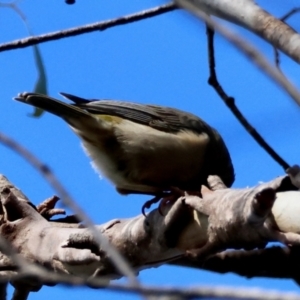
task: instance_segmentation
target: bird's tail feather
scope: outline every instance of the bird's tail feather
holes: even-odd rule
[[[60,92],[61,95],[67,99],[72,101],[76,104],[85,104],[91,102],[91,101],[74,95],[62,92]]]
[[[70,118],[87,117],[92,117],[89,113],[73,105],[65,103],[56,99],[50,97],[46,95],[34,93],[22,93],[13,99],[37,107],[58,116],[66,119]]]

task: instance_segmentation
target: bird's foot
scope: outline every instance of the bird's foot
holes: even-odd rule
[[[146,218],[146,215],[145,210],[150,208],[152,205],[153,204],[154,204],[161,200],[162,196],[163,195],[158,195],[153,198],[145,202],[142,207],[142,213]]]
[[[187,193],[178,188],[172,187],[169,192],[163,192],[157,195],[153,198],[145,202],[143,206],[142,207],[142,213],[146,218],[145,210],[148,209],[154,204],[160,201],[158,208],[159,213],[163,216],[164,216],[164,211],[169,204],[174,204],[174,203],[178,198],[183,196]]]
[[[185,191],[180,189],[176,187],[172,187],[170,191],[166,196],[162,198],[159,204],[158,209],[159,213],[163,216],[165,215],[165,209],[172,205],[176,202],[178,198],[186,196],[200,196],[200,192],[196,191]]]
[[[142,207],[142,213],[146,218],[146,215],[145,210],[148,209],[154,204],[160,201],[158,208],[160,215],[165,216],[165,213],[166,209],[173,205],[177,200],[179,198],[185,196],[192,196],[190,195],[196,196],[200,196],[200,192],[194,191],[188,192],[180,189],[176,187],[171,187],[169,192],[161,192],[163,193],[157,195],[153,198],[145,202],[143,206]]]
[[[186,195],[186,193],[182,190],[178,188],[174,187],[172,187],[170,192],[163,197],[162,198],[159,204],[158,209],[160,215],[165,216],[165,212],[166,208],[174,204],[178,198]]]

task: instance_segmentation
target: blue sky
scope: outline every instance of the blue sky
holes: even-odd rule
[[[254,185],[260,181],[266,181],[283,174],[283,170],[256,143],[242,127],[208,84],[207,51],[205,28],[199,21],[182,11],[175,11],[158,17],[98,32],[41,44],[40,48],[48,77],[48,91],[51,96],[58,97],[58,92],[62,91],[89,98],[103,98],[125,100],[176,107],[198,115],[219,131],[227,144],[235,167],[236,179],[234,186],[240,188]],[[0,53],[1,111],[0,130],[20,142],[52,168],[56,175],[97,224],[116,218],[136,217],[147,197],[118,195],[112,185],[104,179],[99,179],[82,150],[78,139],[62,120],[47,113],[37,120],[28,116],[33,108],[11,100],[18,92],[32,91],[37,76],[32,47]],[[299,163],[299,144],[300,112],[298,107],[283,91],[226,41],[216,35],[217,74],[225,90],[236,99],[236,103],[253,125],[289,164]],[[121,16],[165,3],[157,0],[105,1],[79,1],[70,7],[61,0],[53,1],[23,0],[19,5],[36,35]],[[168,266],[142,271],[138,279],[143,283],[182,286],[201,285],[199,284],[259,287],[288,291],[298,291],[298,287],[290,280],[246,279],[231,275],[222,275],[196,270]],[[55,193],[33,168],[19,156],[0,145],[1,160],[0,170],[36,204]],[[31,295],[31,299],[50,299],[67,296],[73,299],[104,297],[115,300],[120,294],[82,288],[72,289],[60,286],[52,288],[43,287],[39,293]],[[13,10],[0,7],[0,42],[6,42],[27,36],[27,31],[19,17]],[[265,0],[258,3],[276,16],[284,15],[288,10],[297,6],[297,1]],[[260,39],[241,28],[229,25],[234,30],[255,44],[272,61],[273,49]],[[281,54],[283,72],[298,86],[300,72],[295,63]],[[289,22],[296,30],[300,29],[294,16]],[[137,299],[137,296],[129,295],[123,299]]]

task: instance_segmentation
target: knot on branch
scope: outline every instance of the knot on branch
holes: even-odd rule
[[[191,231],[195,231],[194,237],[199,237],[194,239],[194,245],[186,244],[181,241],[179,247],[187,251],[187,255],[202,261],[208,256],[228,248],[238,249],[242,248],[246,250],[265,247],[267,242],[278,241],[288,245],[300,245],[300,225],[296,216],[293,222],[289,217],[294,214],[290,211],[296,208],[298,216],[300,212],[300,193],[288,190],[283,192],[283,183],[292,180],[284,176],[252,188],[240,189],[221,189],[212,191],[205,187],[201,189],[202,198],[187,196],[184,202],[194,210],[194,221],[199,225],[192,228],[188,226],[187,230],[191,237]],[[202,243],[201,247],[200,239]]]

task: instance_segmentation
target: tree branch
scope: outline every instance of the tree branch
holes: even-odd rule
[[[113,279],[125,275],[110,262],[111,250],[104,248],[102,243],[98,245],[92,233],[90,228],[70,228],[64,224],[59,227],[55,224],[44,219],[20,193],[16,196],[12,187],[5,177],[0,176],[0,196],[3,209],[0,228],[1,236],[11,243],[13,247],[31,263],[37,263],[57,272],[82,276],[108,276]],[[165,234],[170,228],[170,224],[179,218],[190,213],[185,211],[180,201],[173,206],[164,218],[157,210],[149,213],[146,223],[143,215],[130,219],[121,220],[115,219],[95,228],[105,236],[114,246],[120,250],[124,256],[130,258],[131,264],[137,272],[141,268],[155,266],[174,258],[178,258],[183,252],[175,248],[169,249],[166,241]],[[6,265],[11,269],[11,261],[4,257],[0,257],[0,265],[3,269]]]
[[[211,191],[202,190],[202,199],[195,196],[180,197],[173,205],[169,204],[164,212],[164,216],[157,210],[150,211],[146,223],[143,215],[124,220],[116,219],[97,227],[97,231],[102,233],[129,260],[131,265],[136,271],[153,266],[157,266],[180,257],[187,251],[198,249],[202,250],[201,255],[197,254],[195,262],[204,261],[207,256],[227,248],[243,248],[250,249],[263,246],[269,241],[279,241],[286,244],[300,244],[300,235],[296,234],[300,229],[300,224],[297,217],[300,212],[300,192],[289,191],[295,189],[288,177],[283,177],[250,189],[226,189]],[[1,191],[2,214],[0,229],[0,234],[31,263],[36,263],[54,271],[83,276],[105,276],[111,278],[116,278],[124,274],[110,262],[111,251],[98,244],[90,228],[70,228],[63,225],[58,227],[45,219],[20,195],[16,196],[9,182],[3,176],[0,182],[2,186]],[[11,268],[11,262],[0,258],[0,266],[5,267],[6,263]],[[275,202],[275,191],[277,191],[277,197]]]
[[[300,300],[299,294],[293,293],[284,293],[277,291],[270,291],[262,289],[240,288],[228,288],[220,286],[207,287],[203,286],[185,288],[171,287],[164,287],[150,286],[134,287],[118,283],[112,283],[108,285],[106,284],[98,278],[93,278],[85,279],[69,275],[51,273],[48,278],[39,277],[51,285],[62,283],[69,286],[87,286],[95,288],[105,288],[111,291],[126,293],[141,294],[149,296],[162,296],[173,297],[170,299],[175,299],[182,300],[199,298],[230,299],[234,299],[239,300],[243,299],[252,300]],[[23,276],[24,280],[25,276]]]
[[[266,41],[283,52],[298,63],[300,63],[300,35],[293,29],[285,23],[271,15],[260,7],[252,0],[196,0],[194,1],[188,0],[174,2],[181,2],[183,6],[188,7],[186,6],[194,7],[193,11],[199,10],[210,15],[214,15],[218,17],[239,25],[249,30],[263,38]]]
[[[110,252],[110,258],[120,272],[124,275],[130,280],[132,284],[138,284],[135,275],[131,269],[128,263],[119,253],[100,232],[96,230],[92,221],[87,215],[76,203],[71,197],[67,191],[58,180],[50,169],[50,168],[37,159],[33,154],[12,139],[0,132],[0,142],[6,146],[20,155],[40,173],[58,193],[61,197],[65,205],[75,212],[80,220],[85,222],[92,232],[97,242],[105,251]]]
[[[286,279],[293,279],[300,285],[300,278],[298,270],[300,266],[299,247],[281,247],[278,246],[264,249],[257,249],[249,251],[238,250],[222,252],[215,255],[207,259],[204,264],[200,263],[198,264],[191,260],[184,257],[169,264],[203,269],[220,273],[232,273],[249,278],[258,277],[262,277]]]
[[[286,13],[285,15],[280,18],[281,21],[285,23],[286,23],[285,21],[293,15],[299,12],[300,10],[299,6],[298,8],[295,8]],[[275,62],[276,67],[280,70],[281,70],[280,67],[280,57],[278,49],[274,46],[274,50]]]
[[[276,83],[284,89],[295,101],[300,106],[300,93],[297,89],[277,68],[270,64],[268,60],[255,48],[241,37],[235,34],[231,31],[213,20],[198,7],[195,3],[188,0],[175,0],[175,2],[182,7],[193,13],[200,19],[208,24],[212,28],[223,36],[232,44],[243,53],[252,61]],[[241,12],[241,16],[243,15]]]
[[[0,300],[6,300],[7,292],[7,283],[0,283]]]
[[[20,288],[15,288],[13,295],[12,300],[27,300],[29,295],[30,291],[27,287],[22,287],[24,288],[18,287]]]
[[[250,189],[239,190],[225,189],[207,192],[202,189],[203,199],[191,196],[178,199],[174,205],[169,205],[163,217],[157,209],[149,213],[146,223],[142,215],[127,220],[113,220],[97,227],[98,231],[107,236],[111,242],[130,262],[135,271],[160,265],[183,256],[186,250],[195,248],[212,241],[211,237],[219,236],[218,244],[221,248],[235,246],[239,248],[255,247],[268,240],[274,240],[273,228],[274,224],[283,232],[289,234],[287,224],[281,217],[288,218],[288,226],[295,226],[293,232],[299,232],[300,225],[298,217],[300,210],[299,200],[300,194],[297,190],[296,200],[290,197],[289,189],[294,189],[288,177],[283,177]],[[264,296],[260,293],[215,288],[211,289],[203,288],[183,290],[179,289],[167,289],[136,286],[111,285],[107,286],[109,280],[122,275],[111,262],[109,258],[110,253],[98,245],[89,228],[75,228],[57,227],[42,217],[22,196],[20,191],[17,198],[11,184],[2,176],[0,183],[2,211],[1,216],[0,234],[27,260],[26,264],[17,270],[18,274],[10,273],[11,267],[11,261],[0,256],[0,273],[2,280],[10,278],[15,286],[21,291],[20,287],[29,291],[40,288],[41,284],[53,285],[57,283],[65,283],[71,285],[87,285],[95,287],[106,287],[113,290],[136,292],[148,295],[178,295],[186,298],[199,296],[240,298],[247,296],[247,299],[277,299],[300,299],[297,295],[272,294],[265,292]],[[272,203],[267,199],[261,196],[264,191],[271,188],[277,191],[277,198],[272,209],[272,216],[265,216]],[[203,267],[203,260],[191,260],[194,267]],[[48,268],[35,268],[35,263]],[[228,218],[230,214],[234,214],[234,225],[231,218]],[[228,234],[220,236],[219,229]],[[209,259],[204,266],[209,265],[213,265]],[[224,263],[217,271],[224,270]],[[259,222],[266,217],[267,223]],[[195,210],[191,209],[195,199]],[[292,218],[291,209],[296,217]],[[294,239],[295,243],[299,245],[299,241]],[[280,210],[280,216],[275,212]],[[280,194],[287,195],[282,198]],[[174,243],[175,247],[169,246]]]
[[[177,9],[177,6],[172,2],[167,4],[149,9],[136,13],[135,13],[110,20],[98,22],[77,27],[37,36],[32,36],[27,38],[21,39],[6,43],[0,44],[0,52],[16,49],[24,48],[30,46],[50,41],[58,40],[60,39],[97,31],[103,31],[109,28],[117,26],[131,23],[135,22],[160,15]]]
[[[285,172],[289,167],[290,167],[288,163],[279,156],[278,154],[264,139],[248,121],[241,112],[235,104],[235,100],[233,97],[229,97],[223,89],[219,83],[217,77],[215,69],[216,63],[215,64],[214,41],[214,31],[208,25],[207,28],[208,50],[209,68],[210,76],[208,80],[209,84],[214,88],[217,93],[234,115],[245,129],[262,148],[282,167]]]

